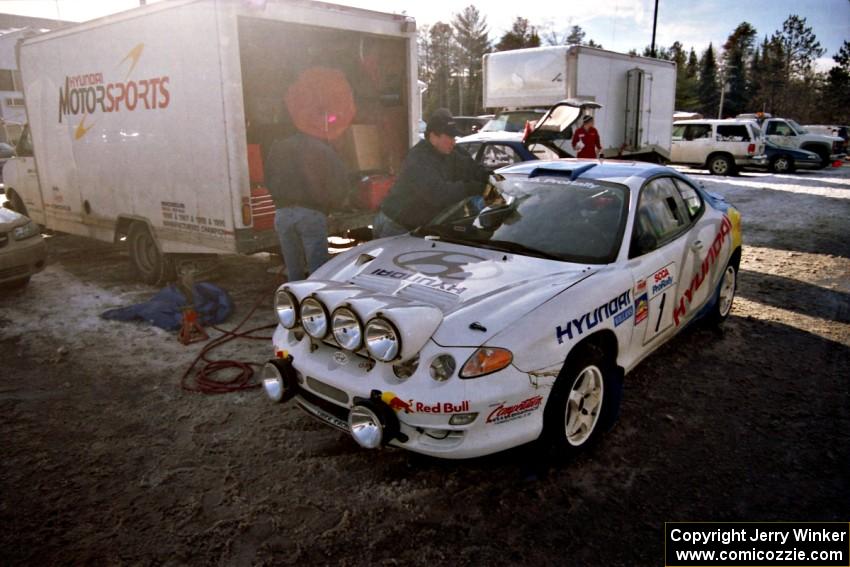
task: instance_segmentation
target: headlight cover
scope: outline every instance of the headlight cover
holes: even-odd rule
[[[41,234],[38,225],[31,220],[24,225],[20,226],[14,228],[13,232],[15,240],[22,240]]]
[[[367,349],[373,357],[384,362],[388,362],[396,359],[401,351],[401,344],[399,334],[393,325],[387,320],[377,316],[368,322],[365,329],[365,338]]]
[[[443,354],[434,359],[431,364],[429,370],[431,378],[439,382],[447,381],[453,374],[456,369],[456,364],[455,360],[451,355]]]
[[[363,339],[363,329],[359,319],[355,313],[350,309],[346,307],[340,307],[334,311],[331,321],[333,335],[337,343],[343,348],[351,351],[355,351],[362,347]]]
[[[479,347],[467,361],[462,368],[459,376],[464,379],[475,378],[496,372],[510,365],[512,361],[512,353],[508,350],[496,347]]]
[[[307,334],[316,339],[322,339],[327,335],[328,329],[328,317],[325,307],[316,298],[308,297],[300,304],[300,310],[302,325]]]
[[[279,320],[283,327],[289,329],[293,329],[298,324],[298,303],[294,296],[288,291],[281,289],[276,292],[275,299],[275,309]]]

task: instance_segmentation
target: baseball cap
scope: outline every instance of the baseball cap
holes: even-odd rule
[[[447,108],[441,108],[434,111],[434,112],[427,121],[427,131],[436,133],[437,134],[444,134],[454,136],[460,136],[461,134],[451,113]]]

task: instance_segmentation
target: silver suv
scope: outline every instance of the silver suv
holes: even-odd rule
[[[740,167],[751,165],[761,166],[766,165],[768,157],[764,154],[765,147],[759,128],[754,122],[737,120],[684,120],[674,122],[672,137],[671,162],[693,165],[707,168],[713,175],[734,175]]]

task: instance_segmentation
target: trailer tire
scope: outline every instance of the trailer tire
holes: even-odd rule
[[[160,251],[155,240],[145,223],[135,222],[130,227],[128,239],[130,261],[136,274],[143,282],[153,285],[160,285],[175,278],[175,271],[173,259]]]

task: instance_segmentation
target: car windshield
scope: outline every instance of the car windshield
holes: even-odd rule
[[[479,196],[468,198],[445,210],[430,223],[417,230],[416,235],[503,251],[569,262],[601,264],[613,261],[619,250],[627,215],[628,189],[622,185],[597,181],[571,180],[557,177],[525,178],[509,177],[499,182],[486,200]]]
[[[793,120],[788,119],[787,122],[796,133],[798,135],[800,135],[808,133],[808,131],[800,125]]]

